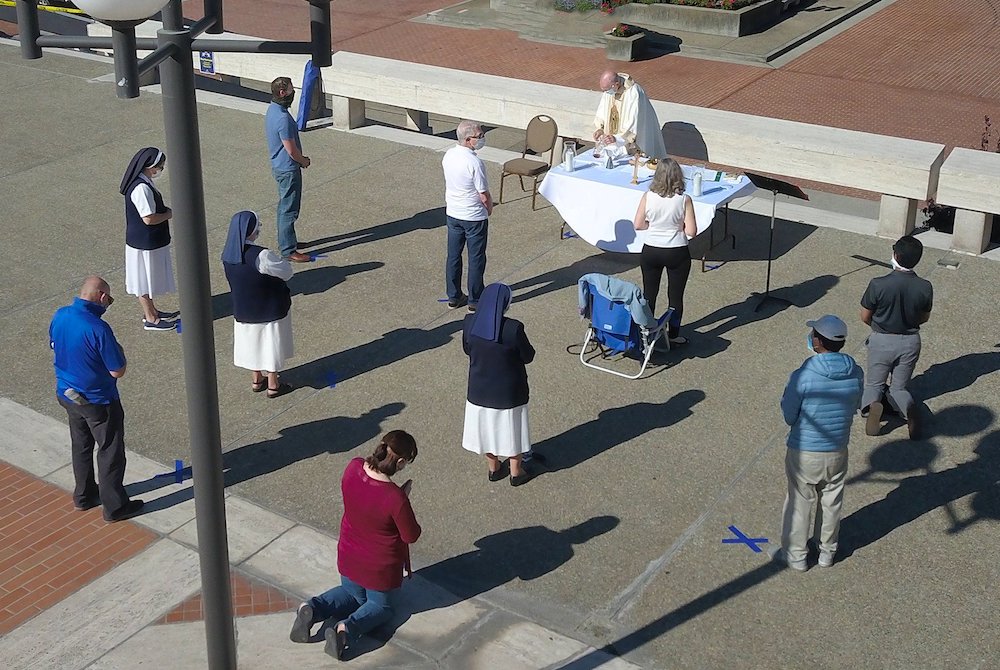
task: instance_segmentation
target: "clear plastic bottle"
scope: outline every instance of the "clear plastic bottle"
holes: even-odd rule
[[[567,144],[567,145],[564,151],[563,162],[563,169],[568,172],[573,172],[575,168],[575,152],[572,145]]]
[[[702,196],[703,190],[703,178],[701,170],[697,170],[693,177],[693,189],[692,196],[694,197],[698,197]]]

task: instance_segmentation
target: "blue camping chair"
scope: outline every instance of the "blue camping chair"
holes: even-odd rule
[[[663,351],[669,351],[669,339],[667,335],[668,324],[675,311],[670,307],[656,322],[656,328],[647,328],[636,323],[633,319],[628,306],[620,301],[612,301],[600,294],[596,286],[588,280],[585,284],[589,293],[584,317],[589,319],[589,324],[580,354],[580,360],[585,366],[630,379],[637,379],[644,373],[658,340],[662,340]],[[630,375],[591,363],[585,357],[589,345],[592,341],[596,344],[602,358],[606,358],[610,354],[633,354],[643,361],[638,373]],[[646,310],[648,320],[652,322],[652,315],[643,299],[642,308]]]

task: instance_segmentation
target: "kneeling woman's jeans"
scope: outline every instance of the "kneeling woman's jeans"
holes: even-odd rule
[[[392,609],[389,600],[392,591],[378,591],[364,588],[342,575],[341,585],[311,599],[309,603],[313,609],[315,621],[334,620],[335,624],[344,623],[349,638],[353,641],[387,621],[392,617]]]

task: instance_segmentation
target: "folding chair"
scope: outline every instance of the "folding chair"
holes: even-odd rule
[[[662,339],[665,346],[664,351],[669,351],[668,323],[675,311],[670,307],[657,321],[657,326],[652,329],[641,326],[634,321],[628,308],[623,302],[610,300],[601,295],[593,283],[587,282],[589,292],[588,303],[585,314],[590,320],[580,354],[580,361],[586,366],[629,379],[637,379],[643,374],[652,355],[656,341]],[[609,353],[636,354],[641,358],[642,364],[638,373],[630,375],[589,362],[585,357],[589,345],[592,341],[596,344],[602,358],[607,358]]]
[[[529,121],[526,131],[525,142],[521,157],[509,160],[503,164],[500,185],[500,192],[498,204],[503,202],[504,181],[507,176],[518,175],[522,191],[526,191],[523,177],[529,177],[533,179],[532,196],[532,209],[536,210],[536,199],[539,181],[551,167],[554,157],[554,148],[558,134],[557,124],[552,118],[546,115],[537,115]],[[529,151],[536,156],[549,152],[549,162],[545,163],[527,157]]]

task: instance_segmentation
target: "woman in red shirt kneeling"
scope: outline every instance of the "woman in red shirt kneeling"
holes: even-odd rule
[[[421,532],[408,498],[412,480],[397,486],[391,478],[417,457],[415,439],[405,431],[394,430],[385,434],[372,455],[365,459],[355,458],[348,464],[341,481],[344,509],[338,546],[338,568],[342,584],[299,605],[290,636],[292,642],[310,642],[312,624],[332,619],[335,626],[326,630],[326,652],[339,659],[348,645],[391,618],[390,593],[401,586],[404,569],[410,575],[409,544],[416,542]]]

